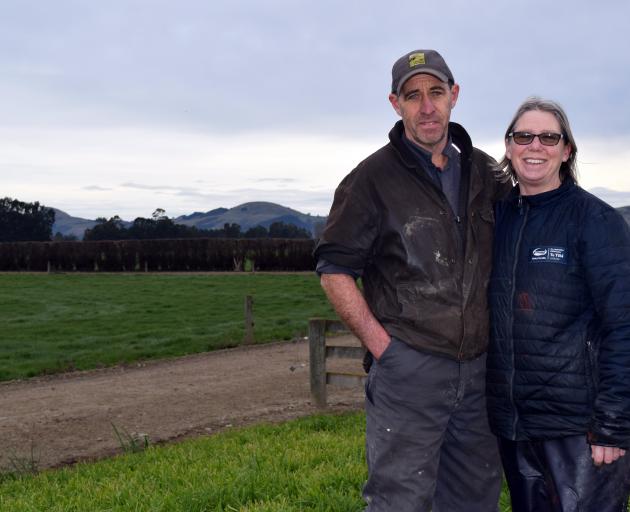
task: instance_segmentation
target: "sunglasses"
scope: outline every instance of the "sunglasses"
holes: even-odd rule
[[[519,145],[527,145],[533,142],[534,138],[538,137],[541,144],[547,146],[554,146],[558,144],[560,140],[564,138],[564,134],[550,132],[546,132],[538,134],[534,134],[527,132],[522,132],[518,131],[508,133],[508,137],[511,137],[514,142]]]

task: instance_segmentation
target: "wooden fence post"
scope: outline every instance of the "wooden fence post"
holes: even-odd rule
[[[245,331],[243,340],[243,344],[248,345],[253,344],[255,340],[254,337],[254,328],[253,305],[253,300],[252,296],[248,295],[245,298],[244,308],[245,324]]]
[[[326,320],[316,318],[309,321],[309,342],[310,384],[311,394],[316,405],[322,408],[326,407],[327,402],[326,385],[326,364],[325,360],[326,356]]]

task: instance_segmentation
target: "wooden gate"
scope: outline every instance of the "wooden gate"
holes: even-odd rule
[[[326,385],[330,384],[342,387],[350,387],[363,386],[366,378],[365,373],[356,371],[331,371],[327,369],[327,360],[334,359],[345,359],[362,360],[365,353],[365,348],[361,346],[357,339],[353,337],[353,342],[341,344],[336,341],[335,337],[327,338],[327,333],[349,333],[349,331],[341,321],[318,318],[309,319],[309,351],[310,373],[310,386],[312,399],[318,407],[326,407],[327,401]]]

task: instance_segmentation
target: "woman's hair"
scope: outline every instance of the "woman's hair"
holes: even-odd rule
[[[553,101],[544,99],[537,97],[530,97],[520,105],[515,114],[505,133],[505,140],[508,141],[508,134],[512,132],[517,122],[524,113],[535,110],[551,113],[558,120],[563,138],[565,144],[570,144],[571,148],[571,152],[567,161],[562,163],[560,169],[560,177],[562,181],[568,177],[577,184],[577,165],[576,158],[578,149],[570,127],[568,119],[565,112],[559,104]],[[515,171],[510,160],[505,154],[497,167],[498,175],[505,180],[509,178],[516,182],[518,181]]]

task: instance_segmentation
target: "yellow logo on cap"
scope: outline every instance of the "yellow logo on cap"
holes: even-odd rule
[[[426,64],[425,59],[425,54],[423,53],[414,53],[409,56],[409,63],[410,67],[412,67]]]

